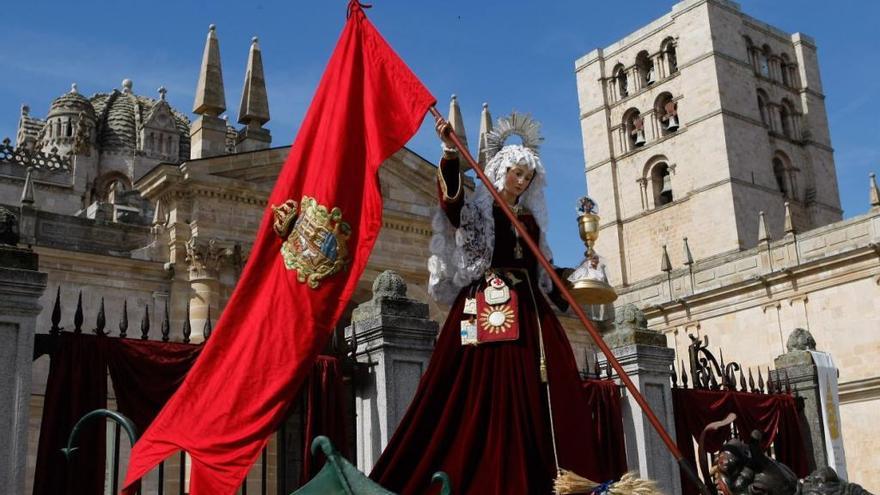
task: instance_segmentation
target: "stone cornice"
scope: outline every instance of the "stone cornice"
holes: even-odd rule
[[[870,400],[873,401],[880,397],[880,377],[872,377],[872,378],[843,382],[839,383],[839,392],[840,402],[843,404],[866,401]]]
[[[760,275],[756,275],[697,292],[692,295],[657,304],[645,304],[643,310],[647,318],[653,322],[652,328],[661,329],[672,328],[690,321],[697,321],[736,313],[747,308],[779,304],[823,288],[866,278],[877,272],[878,256],[872,248],[862,247],[845,253]],[[827,274],[834,269],[846,269],[830,276],[816,276],[822,274]],[[685,272],[673,276],[672,280],[688,276]],[[622,295],[633,292],[633,289],[619,290]],[[667,284],[665,279],[649,285]],[[739,302],[731,303],[734,298]],[[664,293],[662,287],[658,293]],[[638,284],[643,289],[645,284]]]

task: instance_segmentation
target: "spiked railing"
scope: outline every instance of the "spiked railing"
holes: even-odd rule
[[[708,349],[709,339],[704,335],[702,339],[689,335],[691,343],[688,349],[688,363],[681,359],[678,369],[672,366],[672,387],[679,389],[723,390],[727,391],[766,394],[792,394],[797,395],[797,391],[792,389],[787,371],[783,369],[773,372],[769,367],[763,370],[759,367],[744,367],[736,362],[725,362],[723,350],[719,349],[718,358]],[[775,374],[777,379],[771,378]]]
[[[61,325],[62,315],[61,286],[57,286],[50,319],[51,326],[46,334],[38,333],[36,337],[34,359],[44,354],[51,354],[56,347],[55,340],[67,327]],[[94,321],[95,325],[91,331],[96,335],[103,336],[112,336],[112,332],[108,328],[107,314],[105,300],[102,296]],[[85,313],[83,303],[83,291],[78,291],[77,302],[73,317],[73,325],[72,334],[82,334],[85,320]],[[129,315],[128,300],[123,300],[118,325],[118,338],[129,338]],[[140,340],[149,340],[151,327],[150,312],[150,306],[145,304],[140,323]],[[190,305],[187,301],[186,310],[186,317],[183,323],[179,341],[190,344],[192,336],[192,326],[190,320]],[[165,342],[172,341],[168,304],[166,300],[161,327],[161,340]],[[213,328],[212,324],[210,307],[203,328],[204,339],[208,340]]]

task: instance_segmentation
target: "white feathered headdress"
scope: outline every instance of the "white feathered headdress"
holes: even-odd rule
[[[432,255],[429,259],[429,292],[436,301],[451,304],[461,289],[481,277],[491,265],[495,236],[492,196],[482,182],[478,181],[473,194],[466,196],[459,229],[452,226],[444,212],[438,209],[433,220],[433,235],[430,247]],[[514,113],[509,117],[500,119],[495,127],[487,136],[487,163],[484,172],[497,191],[502,191],[507,170],[519,164],[535,171],[530,187],[518,198],[518,204],[531,211],[540,229],[539,245],[543,253],[549,260],[553,257],[546,240],[548,217],[544,192],[546,181],[545,170],[536,151],[542,139],[539,134],[539,124],[528,116]],[[552,287],[551,280],[541,267],[539,280],[542,290],[549,291]],[[522,139],[522,144],[504,145],[505,140],[515,135]]]

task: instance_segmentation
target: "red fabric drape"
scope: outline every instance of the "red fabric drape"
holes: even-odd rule
[[[611,474],[611,479],[619,479],[627,470],[625,444],[619,386],[612,380],[596,380],[590,379],[583,382],[583,388],[589,408],[593,415],[593,426],[596,433],[597,444],[601,449],[600,455],[597,456],[597,461],[603,463],[602,472]]]
[[[677,441],[684,455],[695,465],[697,456],[691,446],[708,424],[725,418],[731,411],[737,415],[735,423],[742,439],[747,441],[753,429],[763,432],[763,449],[774,443],[777,460],[787,465],[800,477],[806,476],[809,471],[795,397],[788,395],[770,395],[741,392],[683,389],[673,389],[673,398]],[[730,433],[728,427],[706,437],[706,452],[718,451]],[[698,492],[682,473],[682,488],[685,495],[697,494]]]
[[[345,419],[342,413],[345,407],[342,374],[337,358],[327,356],[319,356],[306,383],[307,405],[303,435],[303,465],[300,482],[304,484],[309,480],[323,467],[325,460],[322,454],[314,458],[310,449],[312,440],[319,435],[327,436],[339,452],[346,457],[350,456],[346,436]]]
[[[117,400],[117,409],[136,424],[139,434],[145,430],[181,383],[202,349],[201,345],[124,339],[62,333],[57,350],[52,356],[44,404],[34,488],[34,495],[54,495],[62,493],[72,495],[102,493],[104,485],[105,433],[104,423],[97,421],[88,424],[80,433],[77,444],[79,448],[72,463],[68,464],[61,452],[75,423],[89,411],[107,407],[107,377],[108,367]],[[307,380],[307,398],[304,431],[304,481],[310,479],[323,466],[323,460],[313,461],[309,451],[311,439],[318,435],[327,435],[343,455],[348,455],[345,428],[342,374],[337,358],[319,355]]]
[[[92,410],[106,407],[107,392],[105,338],[91,335],[78,335],[70,333],[63,333],[59,336],[60,344],[51,361],[43,407],[33,493],[37,495],[91,495],[104,492],[105,427],[101,421],[95,421],[88,424],[80,431],[77,444],[79,448],[69,464],[59,449],[66,447],[69,434],[77,421]]]
[[[106,339],[110,350],[108,360],[110,374],[117,400],[117,409],[133,421],[137,427],[139,434],[143,433],[173,393],[179,387],[201,350],[201,346],[180,343],[118,339]]]

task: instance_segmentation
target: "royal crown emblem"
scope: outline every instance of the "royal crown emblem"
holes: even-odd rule
[[[281,248],[281,253],[287,269],[296,271],[298,281],[316,289],[321,281],[345,268],[350,261],[347,241],[351,234],[351,226],[342,220],[342,210],[336,206],[330,209],[305,195],[299,205],[293,200],[289,200],[279,206],[273,206],[275,221],[273,225],[274,230],[284,241]]]

